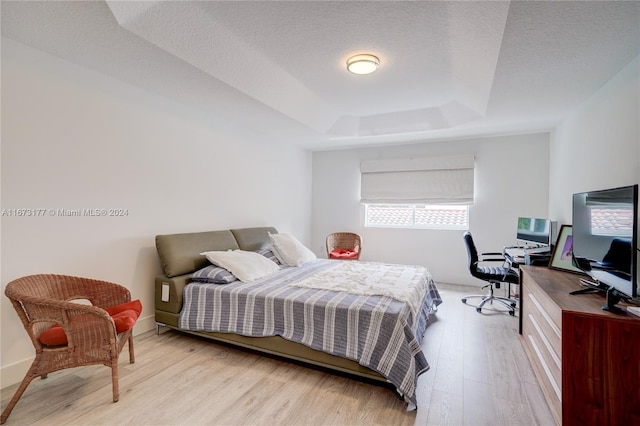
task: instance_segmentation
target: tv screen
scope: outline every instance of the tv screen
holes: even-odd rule
[[[637,258],[638,236],[638,185],[573,194],[573,227],[572,231],[573,247],[573,264],[598,282],[616,290],[629,297],[637,297]]]
[[[550,246],[552,243],[551,221],[548,219],[544,219],[524,217],[519,217],[517,225],[517,234],[516,238],[519,242],[527,244],[541,245]]]

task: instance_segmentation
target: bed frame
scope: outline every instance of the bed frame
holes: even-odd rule
[[[182,299],[183,289],[187,284],[192,273],[208,265],[208,261],[200,253],[204,251],[238,249],[253,251],[269,247],[269,233],[278,233],[274,227],[259,227],[192,233],[161,235],[156,236],[156,246],[164,274],[155,278],[155,317],[158,333],[164,327],[276,356],[322,368],[359,377],[371,381],[388,384],[388,380],[378,373],[353,361],[315,350],[302,344],[287,340],[279,336],[265,337],[250,337],[228,333],[198,332],[181,329],[178,325],[179,314],[182,308]]]

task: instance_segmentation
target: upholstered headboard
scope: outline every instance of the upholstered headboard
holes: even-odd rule
[[[269,233],[278,233],[274,227],[260,227],[258,228],[247,228],[218,231],[163,235],[156,236],[156,246],[163,270],[167,277],[173,277],[194,272],[206,266],[208,262],[206,258],[199,254],[205,251],[239,249],[253,251],[265,248],[269,245]]]

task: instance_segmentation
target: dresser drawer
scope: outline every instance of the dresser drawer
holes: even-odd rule
[[[535,329],[540,336],[546,348],[557,358],[556,363],[559,369],[561,365],[561,355],[562,351],[561,336],[561,325],[554,322],[549,311],[558,310],[557,306],[543,305],[540,301],[535,292],[530,291],[526,291],[525,295],[526,299],[524,303],[524,310],[523,315],[526,315],[524,323],[531,328]]]
[[[547,293],[540,288],[535,281],[532,280],[526,273],[523,277],[523,284],[536,300],[540,310],[544,311],[548,317],[548,322],[555,325],[557,328],[558,334],[561,335],[562,313],[562,309],[549,297]],[[528,305],[529,299],[524,302],[525,307],[529,307]]]
[[[523,277],[521,296],[522,300],[522,342],[529,358],[550,408],[556,420],[560,423],[562,408],[562,332],[561,328],[562,322],[562,311],[538,286],[526,273]]]
[[[554,418],[557,424],[561,424],[562,414],[562,401],[561,397],[562,391],[561,383],[556,378],[545,358],[542,347],[537,339],[535,333],[525,333],[523,329],[522,342],[524,347],[536,375],[537,379]]]
[[[526,324],[523,328],[523,335],[527,344],[530,346],[531,353],[535,356],[533,360],[537,365],[539,372],[543,374],[542,379],[548,382],[549,389],[552,390],[558,400],[561,400],[561,383],[562,379],[561,364],[558,354],[554,352],[548,343],[548,339],[541,333],[536,319],[532,314],[527,319]]]

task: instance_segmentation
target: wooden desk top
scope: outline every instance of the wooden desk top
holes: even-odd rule
[[[564,311],[572,311],[586,314],[604,316],[622,320],[635,320],[640,321],[640,317],[634,315],[626,312],[618,314],[603,310],[602,307],[605,303],[606,299],[605,293],[594,293],[573,295],[569,294],[572,291],[581,289],[586,287],[580,284],[580,279],[586,276],[556,270],[541,266],[521,266],[520,270],[530,276],[557,305]],[[626,309],[627,303],[621,302],[616,305],[622,309]]]

